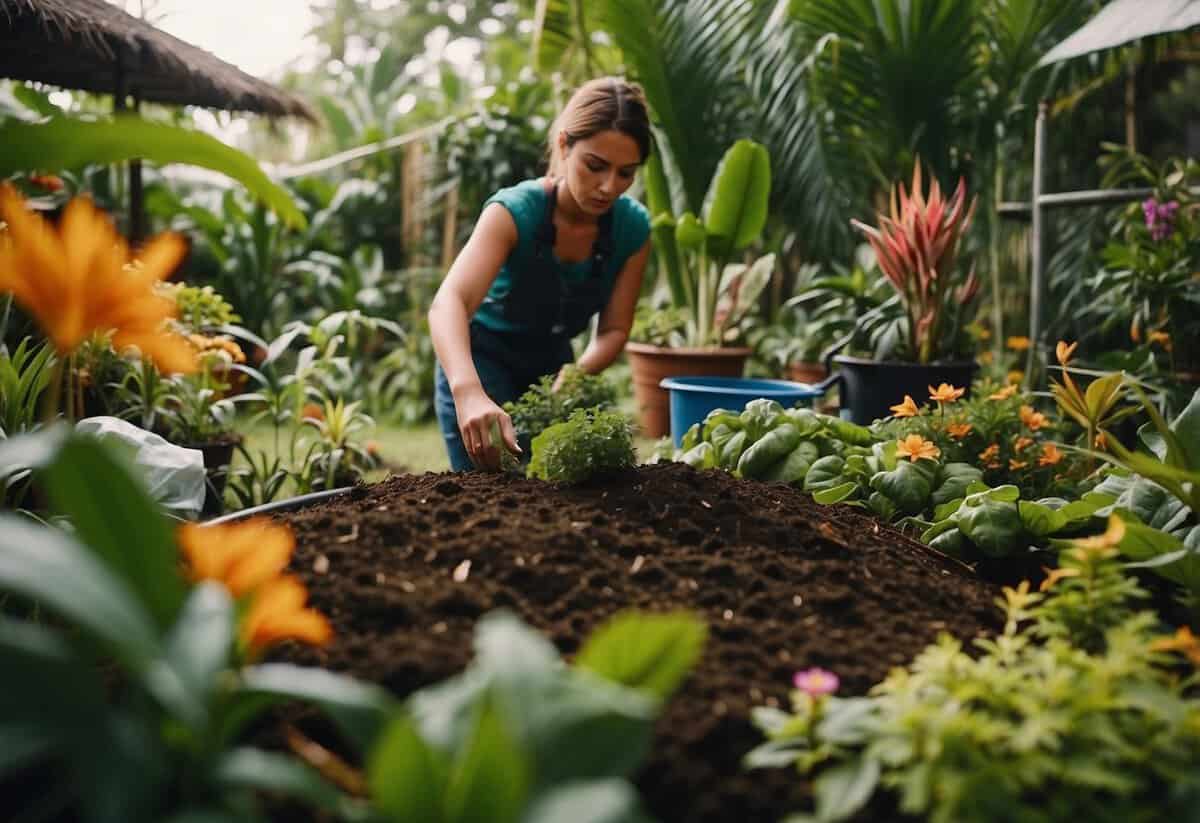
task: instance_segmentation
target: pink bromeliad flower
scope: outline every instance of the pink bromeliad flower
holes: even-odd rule
[[[805,670],[796,672],[793,678],[793,684],[795,688],[813,697],[825,696],[836,692],[839,686],[839,678],[833,673],[817,667]]]

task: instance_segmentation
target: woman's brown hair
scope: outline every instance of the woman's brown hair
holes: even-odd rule
[[[550,130],[548,143],[549,175],[555,178],[563,174],[564,152],[560,147],[558,137],[560,133],[565,134],[567,149],[577,141],[607,130],[616,130],[632,138],[638,146],[641,162],[645,162],[651,150],[652,139],[645,95],[640,86],[614,77],[592,79],[579,87],[556,118]]]

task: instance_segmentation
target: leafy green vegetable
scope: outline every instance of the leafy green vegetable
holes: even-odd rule
[[[504,408],[510,415],[521,446],[526,449],[530,442],[549,426],[566,421],[577,410],[596,408],[606,410],[614,408],[617,400],[616,387],[601,375],[591,375],[574,365],[564,366],[562,383],[557,390],[552,389],[557,375],[548,375],[543,377],[517,400],[505,404]]]
[[[625,415],[616,411],[576,410],[567,421],[549,426],[533,439],[531,460],[527,472],[529,477],[558,482],[577,483],[597,473],[628,468],[634,465],[633,426]]]

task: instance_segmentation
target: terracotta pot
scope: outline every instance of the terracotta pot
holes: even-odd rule
[[[797,382],[806,383],[817,383],[824,379],[828,373],[824,365],[818,362],[797,361],[788,365],[786,372],[787,379]]]
[[[670,431],[669,393],[659,385],[667,377],[740,377],[753,349],[741,347],[670,348],[641,343],[629,342],[625,347],[630,363],[642,436],[655,438],[664,436]]]

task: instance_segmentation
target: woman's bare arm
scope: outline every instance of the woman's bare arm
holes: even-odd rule
[[[511,419],[484,391],[472,359],[470,347],[469,323],[518,240],[517,228],[511,214],[501,204],[492,204],[484,209],[466,245],[458,255],[438,290],[429,309],[428,317],[434,349],[445,373],[454,399],[465,448],[476,464],[489,468],[499,466],[499,452],[491,443],[490,431],[493,421],[499,422],[502,435],[511,452],[520,452]]]

